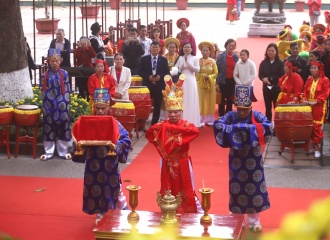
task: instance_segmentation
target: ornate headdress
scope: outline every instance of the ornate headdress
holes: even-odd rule
[[[180,28],[182,22],[185,22],[186,23],[186,27],[188,28],[190,24],[189,20],[186,18],[181,18],[179,19],[178,19],[176,23],[178,28]]]
[[[311,30],[311,33],[314,33],[317,28],[321,30],[323,34],[325,32],[326,28],[323,24],[319,23],[318,23],[314,25]]]
[[[330,21],[330,12],[329,11],[325,11],[324,14],[326,22],[327,23],[329,23]]]
[[[206,41],[202,41],[204,42],[199,43],[198,48],[201,52],[202,50],[202,48],[205,47],[209,48],[210,52],[214,52],[215,50],[214,44],[210,42]]]
[[[97,88],[96,90],[95,88],[94,95],[94,104],[103,104],[111,106],[110,105],[111,98],[107,88]]]
[[[248,108],[252,107],[252,100],[253,92],[253,88],[252,86],[236,85],[235,88],[235,98],[234,103],[237,108],[241,107],[242,108]]]
[[[166,75],[164,78],[166,86],[165,85],[165,90],[162,91],[164,98],[166,110],[183,110],[183,95],[184,93],[182,87],[183,84],[185,79],[185,75],[181,74],[178,81],[174,84],[170,76],[171,75]]]
[[[319,70],[318,69],[318,73],[320,77],[324,77],[324,64],[320,63],[322,62],[316,61],[312,61],[311,64],[311,66],[317,66]]]
[[[283,29],[290,28],[292,31],[292,26],[290,25],[285,25]]]
[[[301,40],[303,36],[307,36],[307,37],[309,40],[309,42],[312,38],[312,36],[310,32],[308,31],[302,31],[299,37]]]
[[[281,39],[287,36],[289,30],[287,29],[289,28],[285,28],[285,29],[281,31],[278,35],[278,38]]]
[[[61,53],[60,49],[53,48],[49,48],[48,51],[48,57],[49,59],[53,58],[57,58],[62,59],[61,57]]]
[[[95,67],[98,63],[102,63],[104,66],[104,72],[108,74],[110,71],[106,61],[101,59],[97,59],[94,64],[95,64]]]
[[[294,64],[290,61],[286,61],[285,64],[287,66],[291,69],[289,70],[296,72],[297,71],[297,67],[292,65]]]
[[[310,32],[311,28],[308,22],[304,21],[303,24],[299,29],[299,31],[300,33],[305,32]]]
[[[164,47],[167,48],[170,43],[174,43],[176,46],[178,50],[180,47],[180,43],[178,39],[173,37],[168,37],[170,38],[166,38],[164,41]]]

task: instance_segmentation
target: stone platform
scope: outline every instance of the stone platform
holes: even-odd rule
[[[254,16],[252,17],[253,23],[265,23],[278,24],[282,24],[286,22],[286,17],[284,13],[283,13],[264,12],[260,13],[254,13]]]
[[[283,30],[284,26],[284,24],[276,24],[258,23],[253,23],[249,25],[249,29],[248,36],[252,36],[269,37],[274,37],[278,36],[279,32]]]

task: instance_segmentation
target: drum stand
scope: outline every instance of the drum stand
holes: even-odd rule
[[[139,129],[143,129],[141,130],[145,132],[146,130],[145,126],[146,120],[147,119],[140,119],[136,118],[135,127],[136,138],[138,139],[139,137]]]
[[[281,156],[282,153],[286,146],[287,147],[291,149],[291,163],[295,162],[294,161],[294,154],[295,148],[303,148],[305,149],[305,153],[308,157],[310,154],[309,150],[310,140],[304,141],[295,141],[291,140],[290,142],[281,142],[280,151],[277,153]]]
[[[38,127],[39,123],[37,123],[37,125],[30,128],[34,128],[33,132],[33,136],[30,136],[29,133],[29,128],[31,127],[22,127],[25,131],[25,135],[21,136],[20,137],[20,132],[21,126],[15,125],[16,131],[16,139],[15,154],[15,158],[17,158],[18,154],[19,146],[21,142],[25,142],[26,143],[25,150],[26,154],[28,154],[28,143],[32,143],[33,153],[33,158],[36,159],[36,151],[37,139]]]
[[[0,146],[5,146],[6,148],[6,150],[8,158],[9,159],[11,158],[9,142],[10,129],[10,125],[1,125],[5,128],[1,129],[0,130]]]

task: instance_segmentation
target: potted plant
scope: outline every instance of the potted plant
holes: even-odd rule
[[[122,0],[109,0],[110,5],[111,9],[120,9],[121,8]]]
[[[295,7],[297,12],[303,12],[304,11],[304,7],[305,1],[303,0],[296,0],[295,3]]]
[[[188,0],[176,0],[177,8],[179,10],[186,10],[188,2]]]
[[[98,13],[99,15],[99,10],[101,6],[95,5],[94,6],[91,2],[91,0],[88,0],[87,4],[85,5],[83,5],[79,6],[81,10],[82,17],[85,18],[93,18],[97,17]]]
[[[50,10],[52,3],[51,5],[51,0],[39,0],[37,5],[36,7],[44,5],[45,13],[45,18],[35,19],[36,27],[38,31],[38,33],[43,34],[48,34],[54,32],[58,27],[58,23],[60,20],[61,19],[51,17]],[[55,4],[58,1],[54,1]]]

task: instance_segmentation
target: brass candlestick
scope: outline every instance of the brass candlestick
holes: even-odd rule
[[[199,189],[200,194],[201,192],[202,198],[202,209],[204,210],[204,214],[201,218],[200,220],[201,224],[203,224],[212,223],[212,219],[208,214],[208,212],[211,206],[211,200],[210,202],[211,193],[212,193],[215,191],[211,188],[204,188],[206,187]]]
[[[128,215],[128,217],[127,217],[129,222],[139,220],[139,216],[136,212],[135,210],[138,205],[138,192],[141,188],[140,186],[134,185],[130,185],[125,188],[129,191],[129,204],[132,210]]]

